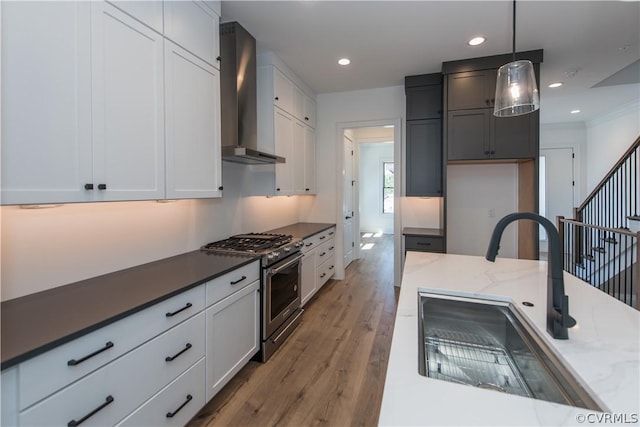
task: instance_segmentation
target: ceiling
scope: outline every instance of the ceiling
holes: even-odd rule
[[[257,39],[258,53],[273,51],[317,94],[392,86],[404,84],[404,76],[440,72],[442,62],[512,52],[512,1],[338,1],[316,0],[293,1],[222,1],[222,22],[238,21]],[[640,87],[637,62],[640,57],[640,1],[540,1],[522,0],[517,3],[516,48],[520,51],[544,49],[544,61],[541,65],[541,123],[587,121],[640,99]],[[472,47],[465,43],[478,34],[488,39],[483,45]],[[347,67],[337,65],[337,59],[347,56],[353,62]],[[555,81],[565,82],[561,88],[551,89],[546,86]],[[612,75],[628,67],[621,77]],[[569,114],[573,109],[581,109],[581,114]]]

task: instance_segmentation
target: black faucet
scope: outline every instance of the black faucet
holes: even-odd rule
[[[564,291],[564,286],[560,238],[554,225],[547,219],[534,213],[526,212],[508,214],[497,223],[492,235],[486,255],[487,260],[494,262],[499,250],[499,243],[503,232],[507,225],[515,220],[526,219],[537,222],[544,227],[547,233],[549,242],[548,276],[547,285],[547,317],[546,328],[548,333],[555,339],[568,339],[568,328],[575,326],[576,322],[569,314],[568,303],[568,297]]]

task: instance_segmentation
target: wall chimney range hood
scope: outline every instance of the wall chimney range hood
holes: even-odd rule
[[[259,151],[257,141],[257,82],[256,59],[256,41],[238,22],[220,23],[220,50],[221,56],[220,73],[222,160],[232,162],[246,164],[265,164],[284,163],[286,158]]]

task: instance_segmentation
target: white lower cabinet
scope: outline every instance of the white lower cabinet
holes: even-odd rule
[[[3,370],[0,376],[0,384],[1,388],[0,395],[0,426],[13,426],[18,425],[18,367],[12,367],[5,370]]]
[[[260,307],[259,289],[260,289],[259,281],[255,281],[242,289],[206,309],[206,399],[210,400],[257,352],[259,347]]]
[[[304,239],[304,243],[302,247],[302,251],[304,255],[302,266],[301,291],[302,305],[304,306],[313,296],[333,275],[335,271],[335,247],[334,243],[335,227],[334,227]]]
[[[99,426],[116,424],[162,388],[204,356],[204,314],[200,313],[136,349],[32,407],[20,413],[20,424],[27,426],[50,425],[92,425]]]
[[[118,427],[131,426],[131,427],[150,426],[158,427],[163,426],[185,426],[206,403],[205,394],[205,359],[203,358],[159,392],[143,405],[117,425]]]

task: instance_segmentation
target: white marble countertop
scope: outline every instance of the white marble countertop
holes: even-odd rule
[[[577,321],[577,326],[569,330],[569,340],[555,340],[546,333],[547,262],[497,258],[493,264],[482,257],[418,252],[407,252],[379,421],[382,426],[436,425],[584,425],[639,425],[640,395],[640,313],[565,272],[565,292],[569,297],[569,312]],[[418,310],[417,293],[419,289],[450,293],[457,296],[488,297],[511,302],[538,331],[540,336],[558,355],[604,409],[604,414],[585,409],[427,378],[418,374]],[[534,308],[521,305],[523,301],[533,302]]]

